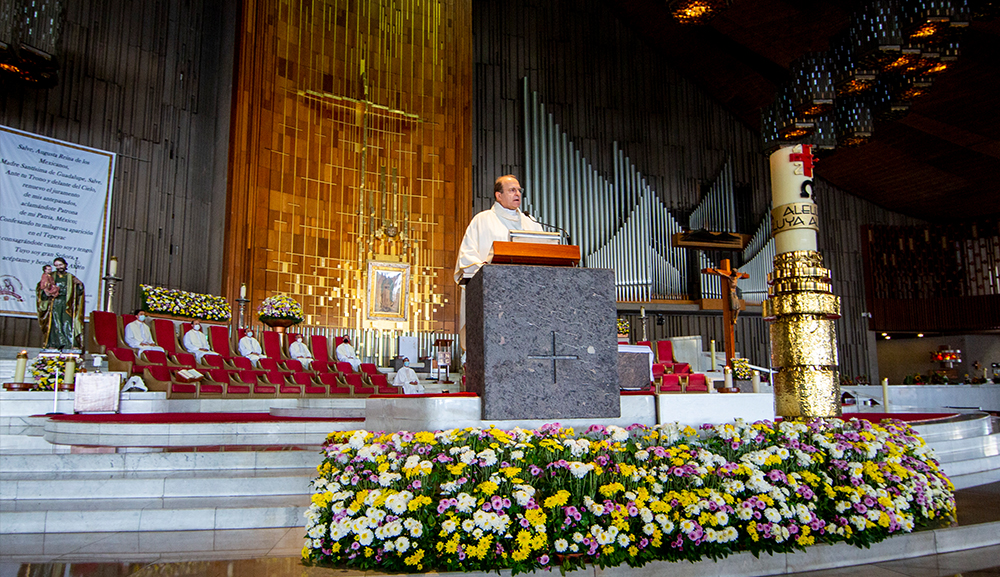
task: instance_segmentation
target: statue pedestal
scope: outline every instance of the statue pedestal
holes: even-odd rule
[[[620,414],[615,292],[612,270],[512,265],[484,265],[467,285],[466,304],[467,358],[466,363],[467,390],[478,394],[482,399],[482,419],[487,420],[563,419],[576,418],[618,418]]]

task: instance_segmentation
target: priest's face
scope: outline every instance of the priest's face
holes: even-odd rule
[[[504,177],[502,180],[502,190],[495,192],[495,196],[498,202],[505,208],[511,210],[518,209],[521,203],[522,189],[517,179],[510,177]]]
[[[54,261],[54,264],[56,271],[61,272],[65,272],[66,268],[66,262],[60,259],[58,259]]]

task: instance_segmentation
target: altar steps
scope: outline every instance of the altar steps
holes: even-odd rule
[[[0,455],[0,524],[5,534],[73,533],[136,531],[198,531],[302,527],[304,522],[303,514],[309,503],[310,482],[316,473],[315,465],[320,459],[315,451],[276,451],[128,453],[37,455]]]
[[[934,452],[942,467],[957,489],[965,488],[1000,481],[1000,419],[983,413],[963,415],[945,422],[937,423],[918,424],[914,426]]]

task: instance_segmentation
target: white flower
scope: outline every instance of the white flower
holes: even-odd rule
[[[626,441],[629,437],[628,431],[623,428],[611,425],[613,426],[608,426],[608,430],[611,431],[611,439],[616,442],[622,442]]]
[[[408,550],[410,546],[410,542],[408,538],[404,536],[402,536],[395,540],[395,548],[399,553],[403,553]]]
[[[366,439],[369,432],[362,430],[356,430],[348,442],[348,444],[352,449],[358,450],[362,448],[365,444]]]
[[[656,526],[652,523],[647,523],[642,527],[643,532],[647,535],[651,535],[655,532],[656,528]]]
[[[651,523],[654,517],[652,512],[649,508],[643,507],[640,511],[640,517],[644,523]]]
[[[648,451],[647,451],[643,449],[638,451],[635,454],[636,459],[640,461],[645,461],[648,459],[649,455]]]
[[[307,536],[310,538],[315,539],[323,537],[327,529],[325,525],[315,525],[307,531]]]
[[[373,531],[366,529],[358,535],[358,542],[363,546],[367,546],[371,544],[373,540],[374,536]]]
[[[444,521],[441,525],[442,529],[446,531],[447,535],[453,533],[458,527],[458,523],[453,519],[449,518]]]
[[[586,464],[578,461],[574,461],[569,463],[569,472],[576,478],[581,478],[594,469],[593,464]]]
[[[718,524],[723,526],[727,524],[729,520],[728,515],[725,511],[719,511],[716,512],[715,516]]]
[[[467,493],[464,492],[459,494],[457,498],[458,503],[455,508],[460,512],[464,513],[468,513],[472,511],[474,507],[476,507],[477,502],[475,498]]]
[[[572,537],[573,541],[576,543],[580,543],[585,539],[584,535],[579,532],[575,532]]]
[[[574,553],[579,551],[579,547],[577,544],[573,543],[572,545],[571,543],[569,548],[571,552],[575,552]]]
[[[564,539],[559,539],[554,542],[554,546],[557,552],[561,553],[567,550],[569,543]]]
[[[772,523],[776,523],[780,521],[782,517],[776,509],[772,507],[767,507],[764,512],[765,517]]]
[[[402,514],[406,512],[408,503],[412,500],[413,496],[411,492],[405,490],[389,496],[385,501],[385,506],[394,513],[398,515]]]
[[[476,454],[470,449],[466,448],[459,457],[459,460],[463,463],[468,465],[476,462]]]
[[[482,451],[476,455],[483,463],[486,466],[491,466],[497,463],[497,455],[493,449],[487,448]]]
[[[628,536],[624,533],[620,533],[617,538],[618,544],[622,547],[627,547],[630,543]]]
[[[511,458],[515,460],[519,460],[523,459],[524,455],[523,451],[520,450],[516,450],[511,452]]]
[[[472,519],[467,519],[461,522],[461,526],[463,530],[467,533],[471,533],[476,527],[475,523]]]

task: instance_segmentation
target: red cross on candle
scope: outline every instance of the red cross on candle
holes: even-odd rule
[[[804,144],[802,146],[802,153],[793,153],[789,155],[789,162],[802,162],[803,166],[803,174],[808,177],[812,177],[812,169],[814,165],[812,156],[810,150],[812,145]]]

